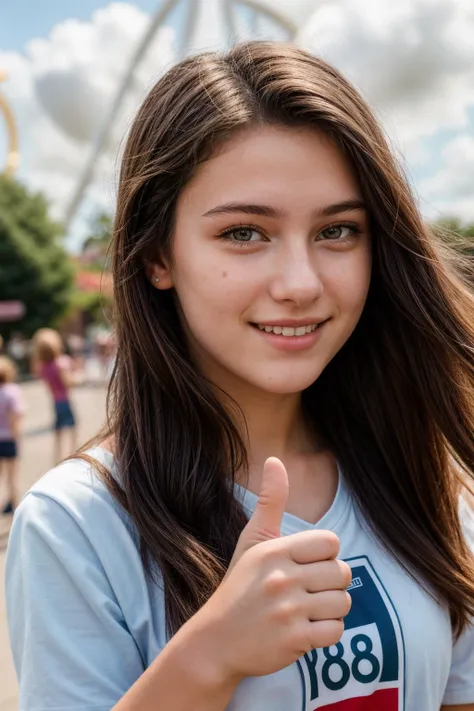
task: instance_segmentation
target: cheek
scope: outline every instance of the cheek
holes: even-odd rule
[[[236,316],[246,309],[261,288],[261,280],[255,277],[255,265],[248,265],[248,260],[235,258],[237,256],[220,253],[214,246],[214,249],[201,249],[198,254],[189,253],[177,255],[176,263],[180,267],[173,273],[173,282],[184,312],[188,310],[194,311],[200,310]]]
[[[214,264],[212,268],[198,269],[196,262],[183,265],[175,276],[174,283],[186,329],[189,336],[193,337],[203,345],[225,341],[232,337],[233,329],[248,307],[251,289],[244,275],[222,265]]]
[[[335,300],[339,313],[351,319],[358,319],[364,307],[370,283],[371,273],[371,256],[368,248],[348,256],[348,260],[339,263],[339,268],[329,273],[327,278],[326,287],[331,296]]]

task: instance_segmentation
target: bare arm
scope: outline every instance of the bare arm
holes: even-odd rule
[[[441,711],[474,711],[474,703],[465,705],[446,706],[442,706],[440,710]]]
[[[75,385],[74,373],[73,372],[72,363],[68,361],[67,365],[63,364],[59,365],[59,375],[62,383],[67,390],[68,390]]]
[[[8,416],[9,425],[11,429],[13,437],[15,440],[19,439],[21,433],[20,428],[20,424],[22,417],[21,413],[14,412],[10,412]]]
[[[208,635],[195,624],[199,618],[195,617],[180,629],[149,667],[114,707],[111,711],[156,711],[157,707],[172,711],[213,711],[223,711],[227,706],[238,683],[238,679],[231,680],[217,668],[217,664],[211,662],[212,654],[206,647]]]

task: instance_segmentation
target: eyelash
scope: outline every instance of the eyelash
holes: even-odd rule
[[[250,244],[254,244],[254,241],[247,241],[233,240],[231,235],[240,230],[252,230],[258,232],[260,235],[265,236],[265,234],[260,227],[250,224],[240,224],[222,231],[218,236],[219,238],[240,247],[244,247]],[[351,230],[351,237],[361,234],[362,230],[356,223],[344,222],[339,222],[328,226],[319,232],[318,235],[326,231],[327,230],[341,227],[341,228],[345,227]],[[325,240],[329,242],[340,243],[347,241],[347,238],[340,240]]]
[[[261,235],[265,236],[265,235],[261,228],[251,224],[240,224],[233,227],[224,230],[217,236],[221,239],[229,242],[240,247],[250,244],[254,243],[250,241],[246,241],[232,240],[231,235],[240,230],[252,230],[257,232]]]

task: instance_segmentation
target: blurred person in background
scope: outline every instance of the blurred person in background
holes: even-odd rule
[[[29,343],[21,332],[16,332],[11,337],[6,344],[5,347],[6,354],[13,360],[16,366],[20,377],[24,376],[28,372],[29,364]]]
[[[3,514],[12,514],[18,503],[18,491],[17,487],[19,456],[20,423],[25,410],[21,389],[15,382],[17,375],[16,367],[12,360],[6,356],[0,355],[0,482],[6,474],[7,488],[7,502],[2,511]]]
[[[55,432],[53,464],[58,463],[63,457],[75,451],[77,446],[77,435],[76,418],[71,401],[70,390],[76,383],[74,366],[72,358],[65,354],[63,341],[59,333],[53,329],[44,328],[37,331],[32,340],[32,372],[44,380],[52,397],[55,416],[54,428]],[[65,430],[69,430],[69,448],[65,450],[64,435]]]

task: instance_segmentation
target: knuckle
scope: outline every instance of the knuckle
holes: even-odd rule
[[[344,614],[345,617],[350,611],[352,606],[352,598],[350,594],[346,591],[344,592],[345,598],[346,610]]]
[[[249,550],[253,555],[257,558],[263,559],[271,556],[274,549],[274,545],[275,539],[263,538],[263,534],[261,530],[254,532],[254,543]]]
[[[346,591],[341,590],[339,591],[335,591],[334,603],[334,616],[338,618],[346,616],[350,610],[352,602],[350,594]]]
[[[274,609],[272,617],[275,621],[280,623],[287,624],[291,622],[297,615],[299,609],[297,604],[292,601],[287,600],[282,602]]]
[[[340,640],[344,632],[344,624],[342,620],[332,620],[328,625],[326,630],[325,639],[325,644],[322,646],[328,647],[337,644]]]
[[[342,578],[342,584],[344,589],[348,587],[352,580],[352,570],[350,566],[344,561],[338,561],[340,573]]]
[[[272,597],[278,596],[287,592],[291,586],[292,581],[287,574],[282,570],[273,570],[265,577],[263,584],[263,589],[265,594]]]
[[[339,553],[340,547],[340,543],[339,539],[337,535],[331,531],[321,531],[321,536],[320,537],[325,556],[329,559],[335,559]]]
[[[275,540],[267,540],[256,544],[247,550],[245,554],[249,560],[251,560],[253,564],[260,568],[265,568],[267,565],[273,568],[276,564],[279,554],[275,547]]]

